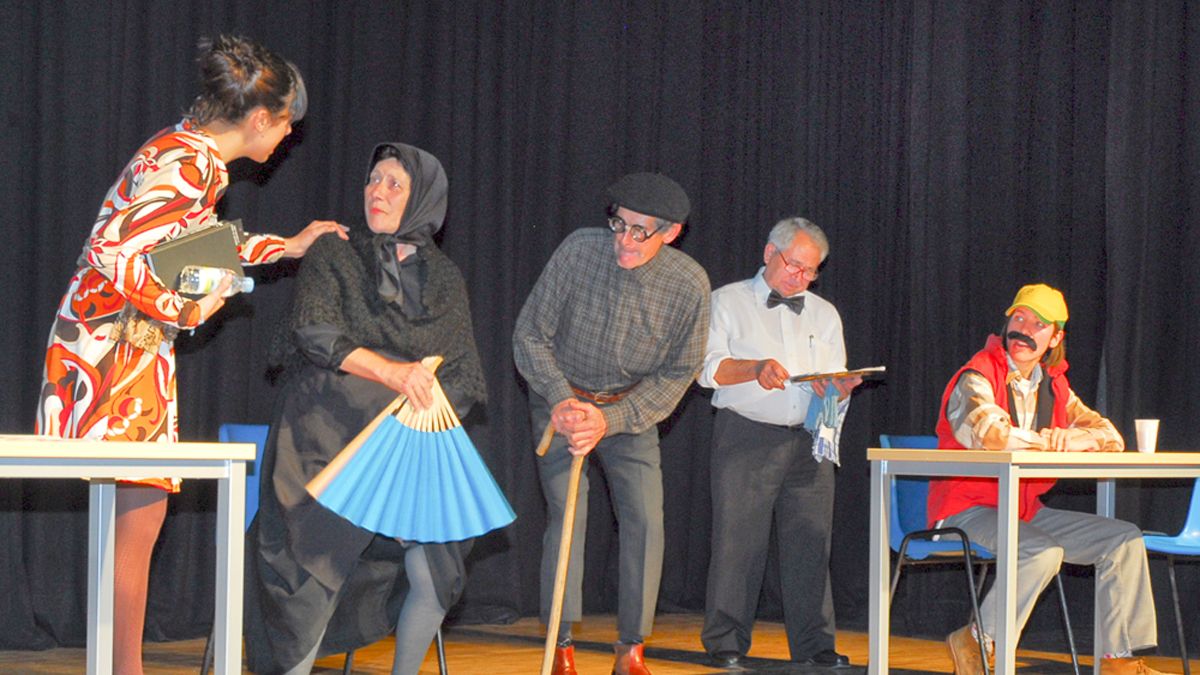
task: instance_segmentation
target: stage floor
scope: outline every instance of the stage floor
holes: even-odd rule
[[[647,663],[656,675],[688,675],[725,672],[787,674],[830,672],[790,665],[782,624],[762,621],[756,626],[753,648],[742,671],[727,671],[709,666],[699,639],[702,617],[698,614],[663,614],[656,618],[655,632],[646,649]],[[453,626],[444,633],[449,673],[453,675],[526,675],[539,672],[544,631],[537,619],[527,618],[510,625]],[[615,638],[614,616],[589,616],[575,630],[577,667],[583,675],[608,675],[613,663],[611,643]],[[85,670],[85,652],[81,649],[58,649],[38,652],[0,651],[0,672],[74,675]],[[891,641],[891,673],[950,673],[953,669],[944,643],[893,637]],[[204,639],[146,644],[145,667],[146,674],[199,673]],[[353,673],[390,673],[393,645],[389,638],[355,652]],[[1033,673],[1071,673],[1070,655],[1018,650],[1019,669]],[[835,672],[847,673],[864,672],[868,651],[867,637],[864,633],[839,632],[837,650],[849,656],[854,668]],[[339,655],[318,660],[314,673],[341,673],[344,658]],[[1182,672],[1178,658],[1148,657],[1148,664],[1166,672]],[[439,671],[432,648],[420,673],[434,675]],[[1091,656],[1080,660],[1090,668]],[[1191,661],[1194,669],[1200,668],[1200,661]]]

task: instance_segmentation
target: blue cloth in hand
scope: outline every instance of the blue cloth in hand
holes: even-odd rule
[[[831,384],[826,387],[825,395],[821,397],[814,392],[807,413],[804,425],[813,437],[813,457],[818,463],[827,459],[840,467],[839,454],[840,433],[849,402],[849,397],[844,401],[838,402],[838,389]],[[811,383],[803,384],[811,390]]]

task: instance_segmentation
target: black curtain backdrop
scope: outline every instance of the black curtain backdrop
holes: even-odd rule
[[[491,401],[469,428],[519,515],[515,524],[480,541],[472,556],[469,588],[455,614],[459,622],[501,622],[536,613],[537,567],[545,509],[535,475],[524,388],[512,364],[510,338],[516,314],[545,262],[568,231],[602,224],[604,185],[628,170],[660,170],[682,182],[696,205],[680,247],[707,268],[714,287],[754,274],[769,227],[783,215],[805,215],[826,229],[834,249],[816,289],[842,310],[852,365],[887,364],[887,380],[857,392],[845,429],[835,515],[833,581],[840,627],[866,630],[868,472],[865,452],[881,433],[930,433],[945,380],[1002,322],[1002,313],[1019,285],[1040,280],[1064,289],[1072,312],[1068,342],[1073,386],[1131,437],[1134,417],[1161,417],[1160,448],[1197,448],[1199,358],[1190,353],[1200,325],[1190,300],[1200,289],[1199,164],[1200,18],[1186,2],[457,2],[6,2],[0,23],[0,196],[4,217],[0,304],[0,433],[31,433],[48,326],[105,190],[143,139],[177,120],[193,92],[195,43],[200,36],[233,31],[266,43],[296,63],[309,82],[309,114],[265,167],[238,162],[220,212],[257,230],[290,235],[316,217],[361,222],[361,188],[368,151],[378,141],[405,141],[440,157],[451,179],[450,212],[440,243],[466,274]],[[83,481],[0,482],[0,649],[81,645],[85,638],[86,487]],[[214,440],[221,422],[268,422],[278,390],[263,361],[272,335],[288,311],[295,264],[257,269],[258,289],[227,304],[219,319],[178,341],[183,439]],[[663,612],[702,610],[709,544],[709,396],[695,388],[662,427],[668,548],[660,604]],[[200,637],[211,622],[215,488],[194,480],[175,498],[154,561],[147,629],[150,639]],[[895,632],[938,637],[962,624],[968,611],[948,573],[909,575],[894,604]],[[588,612],[614,611],[616,537],[604,489],[596,489],[591,504],[585,590]],[[1118,514],[1147,528],[1175,532],[1182,523],[1191,482],[1121,482]],[[1091,649],[1091,571],[1072,571],[1067,590],[1081,648]],[[1024,645],[1062,647],[1056,607],[1035,611]],[[1177,653],[1163,563],[1154,561],[1162,653]],[[1054,504],[1093,509],[1094,487],[1082,481],[1057,487]],[[1180,568],[1181,593],[1193,611],[1200,583],[1194,564]],[[778,589],[769,575],[759,614],[779,617]],[[1190,648],[1200,651],[1200,627],[1188,626]]]

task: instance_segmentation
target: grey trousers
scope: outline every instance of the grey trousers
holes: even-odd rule
[[[812,456],[812,436],[802,428],[790,429],[757,423],[728,410],[718,410],[714,424],[711,477],[713,514],[712,537],[702,643],[709,653],[729,652],[748,653],[766,564],[771,529],[774,524],[779,552],[780,582],[786,635],[792,660],[804,660],[821,651],[834,649],[836,628],[829,567],[835,484],[834,465],[828,461],[817,463]]]
[[[657,428],[652,428],[640,434],[617,434],[603,439],[589,456],[600,460],[607,479],[619,530],[618,635],[623,643],[640,642],[651,633],[661,578],[664,543],[662,474]],[[556,435],[547,453],[536,462],[548,510],[541,562],[541,617],[544,622],[549,618],[572,457],[562,436]],[[582,620],[582,586],[587,516],[588,491],[587,462],[580,480],[569,566],[564,597],[560,639],[570,636],[570,623]],[[534,438],[540,438],[550,415],[545,403],[532,395]]]
[[[1101,653],[1116,655],[1157,646],[1156,616],[1146,553],[1141,531],[1130,523],[1083,512],[1067,511],[1042,507],[1030,522],[1018,521],[1016,616],[1018,634],[1022,631],[1042,590],[1053,580],[1063,562],[1094,566],[1097,588],[1095,614],[1099,627]],[[962,528],[974,542],[994,551],[998,545],[997,509],[979,506],[971,508],[947,518],[944,525]],[[1000,607],[995,593],[989,591],[980,608],[984,632],[995,637]]]

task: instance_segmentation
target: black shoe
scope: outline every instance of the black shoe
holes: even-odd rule
[[[713,664],[718,667],[731,669],[740,668],[742,655],[735,651],[720,651],[711,656]]]
[[[830,649],[825,649],[811,656],[807,659],[798,662],[803,665],[835,669],[842,669],[850,667],[849,658]]]

